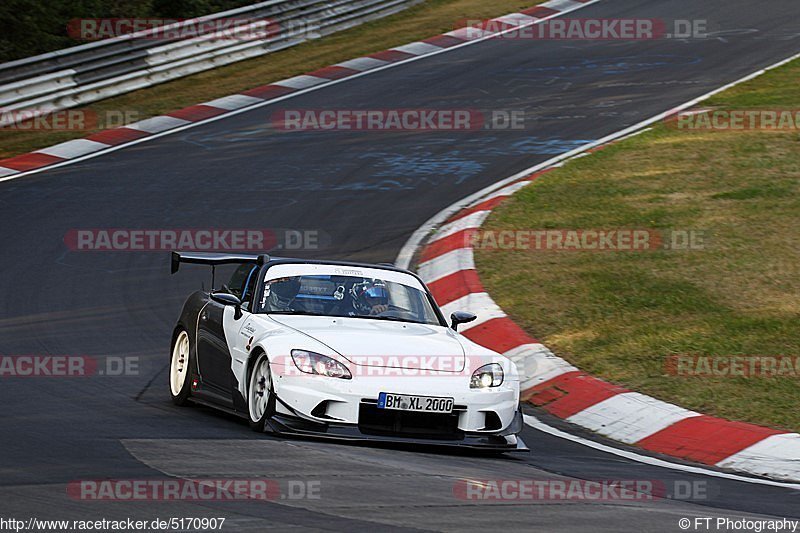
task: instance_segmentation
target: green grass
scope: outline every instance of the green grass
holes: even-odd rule
[[[430,0],[389,17],[271,54],[93,103],[80,109],[91,109],[100,117],[111,111],[134,111],[138,120],[166,113],[188,106],[235,93],[331,65],[343,61],[437,35],[464,25],[462,21],[497,17],[539,4],[542,0]],[[0,129],[0,159],[89,135],[103,127],[78,131],[32,131]]]
[[[800,378],[692,378],[672,376],[665,369],[665,358],[675,354],[800,356],[800,133],[756,131],[686,131],[662,126],[552,171],[495,210],[484,229],[603,228],[693,229],[706,231],[707,241],[702,251],[588,252],[480,251],[475,255],[480,276],[495,300],[518,324],[552,348],[557,354],[590,373],[679,405],[714,415],[798,431],[800,427]],[[723,93],[702,104],[722,108],[800,108],[800,60]]]

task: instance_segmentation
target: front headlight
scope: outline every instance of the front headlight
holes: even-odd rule
[[[342,379],[353,379],[349,369],[341,363],[327,356],[304,350],[292,350],[291,355],[294,363],[299,370],[304,373]]]
[[[483,366],[477,369],[472,375],[470,384],[470,388],[485,388],[498,387],[503,383],[504,377],[502,366],[496,363],[491,363]]]

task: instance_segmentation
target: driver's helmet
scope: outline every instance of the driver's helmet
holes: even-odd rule
[[[380,280],[371,280],[354,286],[352,290],[353,294],[353,306],[359,313],[369,314],[375,305],[387,305],[389,300],[389,295],[384,282]]]
[[[281,278],[271,281],[267,287],[268,293],[267,299],[270,310],[287,310],[296,298],[299,292],[301,285],[299,277],[289,277],[287,278]]]

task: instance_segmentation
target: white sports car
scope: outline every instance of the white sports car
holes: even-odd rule
[[[415,274],[387,265],[271,258],[265,255],[172,253],[172,273],[177,272],[181,264],[238,265],[228,284],[217,290],[196,292],[188,298],[173,333],[170,370],[170,393],[178,406],[193,401],[246,417],[255,431],[346,439],[370,439],[464,446],[495,451],[514,451],[527,449],[517,435],[522,429],[517,371],[512,361],[463,337],[456,331],[459,324],[476,319],[468,313],[453,313],[449,325],[425,285]]]

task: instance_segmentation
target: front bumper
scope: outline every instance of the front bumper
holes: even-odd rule
[[[268,422],[267,431],[278,435],[321,438],[348,441],[363,441],[382,442],[463,448],[495,452],[525,452],[529,451],[522,439],[517,436],[523,425],[522,413],[519,409],[514,415],[511,425],[502,431],[496,433],[480,432],[459,432],[457,436],[439,436],[435,437],[411,436],[386,432],[377,432],[366,429],[362,425],[333,422],[321,423],[290,415],[276,414]]]
[[[381,392],[418,396],[452,397],[455,405],[454,414],[459,415],[456,424],[458,430],[465,433],[483,433],[496,434],[511,426],[519,405],[519,381],[509,379],[499,387],[489,390],[470,389],[469,384],[471,374],[443,374],[388,378],[383,376],[378,377],[360,376],[348,380],[306,375],[297,375],[297,371],[273,364],[273,388],[278,399],[277,414],[288,415],[324,425],[337,424],[356,426],[363,422],[363,404],[376,403]]]

